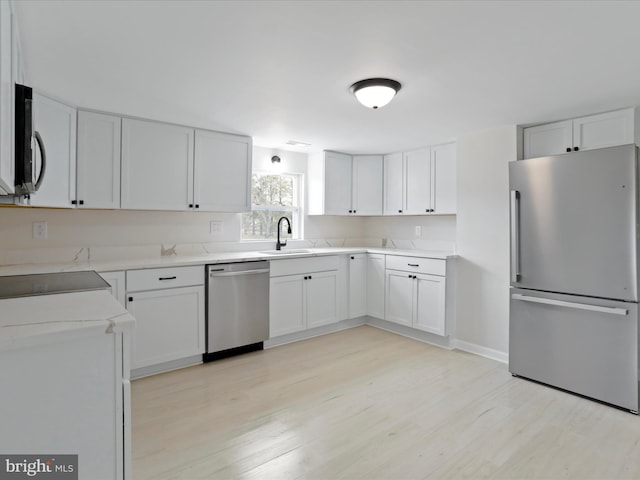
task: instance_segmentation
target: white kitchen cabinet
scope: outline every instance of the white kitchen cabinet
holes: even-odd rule
[[[632,143],[636,142],[636,135],[635,108],[629,108],[621,110],[592,115],[564,121],[550,123],[529,127],[523,129],[524,143],[524,158],[533,158],[564,153],[581,150],[588,150]]]
[[[249,137],[202,130],[195,130],[194,196],[193,202],[200,210],[226,212],[247,212],[251,210],[252,139]]]
[[[270,278],[270,338],[300,331],[306,329],[305,301],[304,286],[305,288],[306,275],[289,275],[287,276]]]
[[[110,272],[102,272],[98,274],[110,285],[111,289],[111,294],[124,306],[126,306],[125,285],[125,271],[114,271]]]
[[[356,318],[367,314],[367,273],[366,269],[367,265],[367,254],[351,254],[349,257],[349,318]]]
[[[385,255],[379,254],[366,254],[366,314],[376,318],[384,319],[385,315]]]
[[[76,197],[75,191],[76,187],[76,109],[64,104],[34,92],[33,99],[34,129],[40,133],[46,154],[46,166],[42,183],[38,191],[31,195],[30,204],[34,206],[41,206],[61,208],[73,208],[72,202]],[[42,168],[42,159],[39,148],[35,148],[35,171],[40,172]]]
[[[122,118],[122,140],[121,207],[128,209],[157,210],[188,210],[193,208],[194,129],[190,128],[155,122]]]
[[[413,327],[419,329],[442,336],[445,335],[445,292],[446,282],[445,277],[431,275],[417,274],[414,280],[415,296]]]
[[[431,208],[435,214],[457,214],[456,187],[456,143],[450,143],[431,147]]]
[[[351,205],[352,213],[358,215],[382,215],[383,183],[383,157],[380,155],[355,155],[352,159],[352,201]]]
[[[77,180],[75,204],[80,208],[94,208],[115,209],[120,208],[121,140],[121,117],[99,113],[79,110],[77,121],[77,159],[76,174]]]
[[[402,153],[396,153],[383,156],[384,171],[383,206],[383,215],[395,215],[403,213],[404,205],[404,159]]]
[[[385,320],[425,331],[442,336],[447,334],[445,309],[446,303],[446,260],[398,256],[387,256],[386,269]]]
[[[389,154],[384,156],[384,172],[383,215],[402,215],[449,214],[456,214],[456,145],[451,143],[400,153]]]
[[[405,205],[403,209],[404,214],[414,215],[428,213],[431,211],[431,151],[429,147],[404,153],[405,165],[404,181],[405,187]]]
[[[127,293],[127,310],[136,318],[136,326],[133,336],[133,348],[132,369],[141,368],[205,353],[204,313],[204,286],[194,286],[159,290]]]
[[[354,156],[333,152],[322,152],[321,154],[309,156],[309,174],[308,184],[309,192],[309,215],[379,215],[382,209],[382,155],[364,155]]]
[[[337,322],[339,318],[338,313],[338,271],[339,264],[337,256],[323,256],[306,258],[277,260],[271,261],[270,276],[270,338]]]
[[[0,194],[10,194],[14,192],[14,126],[15,118],[14,95],[14,82],[12,72],[12,11],[11,3],[3,0],[0,4]]]
[[[205,349],[205,309],[204,266],[190,266],[132,270],[126,272],[126,308],[137,319],[132,341],[132,368],[137,369],[203,354]]]

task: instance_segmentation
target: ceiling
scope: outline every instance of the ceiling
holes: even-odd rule
[[[592,1],[408,1],[76,1],[16,1],[28,82],[35,88],[77,106],[250,135],[256,145],[285,149],[287,139],[311,143],[310,151],[329,149],[351,153],[387,153],[451,140],[466,133],[500,126],[544,122],[640,104],[640,27],[640,2]],[[379,76],[397,79],[404,87],[390,104],[376,111],[360,106],[347,89],[356,80]]]

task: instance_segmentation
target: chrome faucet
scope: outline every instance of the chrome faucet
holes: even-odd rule
[[[282,243],[280,239],[281,228],[281,224],[283,220],[287,220],[286,221],[288,225],[287,233],[290,234],[292,233],[291,224],[288,218],[284,216],[278,220],[277,229],[277,239],[276,250],[281,250],[281,247],[286,246],[286,241],[285,239]]]

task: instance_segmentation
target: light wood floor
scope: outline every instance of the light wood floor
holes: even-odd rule
[[[133,382],[133,471],[135,480],[194,479],[332,479],[512,478],[640,479],[640,418],[616,409],[511,376],[505,365],[474,355],[438,348],[367,326],[357,328],[256,353],[142,379]]]

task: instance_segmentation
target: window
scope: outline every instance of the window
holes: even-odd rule
[[[242,240],[261,240],[277,238],[277,223],[280,217],[286,216],[292,224],[292,234],[290,238],[301,238],[301,223],[302,219],[301,210],[301,176],[294,174],[252,173],[252,212],[243,214],[242,219]]]

